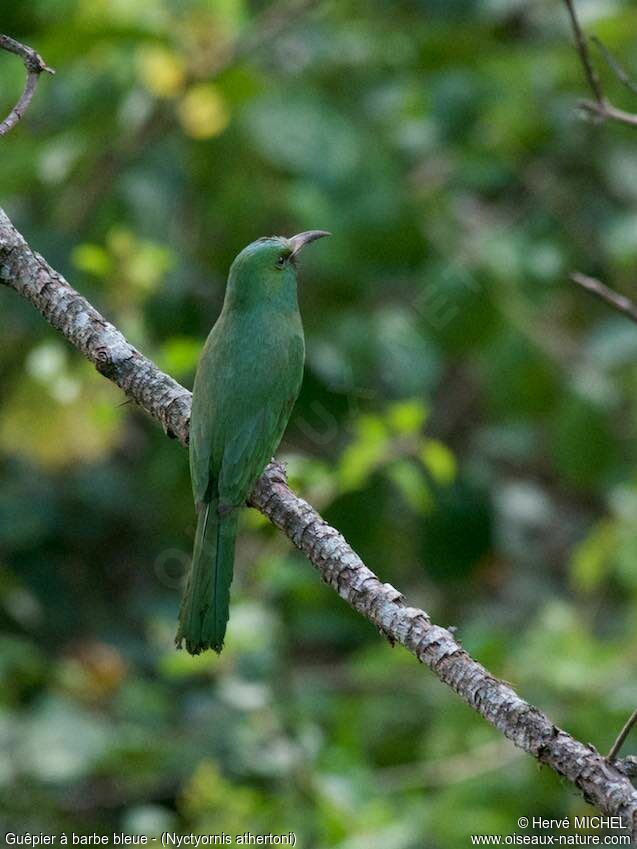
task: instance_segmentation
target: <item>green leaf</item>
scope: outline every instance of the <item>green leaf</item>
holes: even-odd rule
[[[339,481],[343,491],[359,488],[364,484],[370,475],[381,463],[386,453],[386,449],[389,439],[387,429],[381,418],[371,415],[364,415],[356,422],[357,435],[355,441],[346,448],[341,456],[339,467]]]
[[[388,467],[387,474],[400,491],[404,499],[413,510],[418,513],[427,513],[433,505],[433,499],[422,473],[414,463],[409,460],[400,460]]]
[[[98,277],[106,277],[111,271],[113,266],[111,258],[105,249],[97,244],[87,243],[76,245],[71,254],[71,259],[75,267],[82,271],[93,274]]]
[[[436,482],[445,485],[452,483],[456,476],[457,467],[454,456],[450,449],[440,441],[431,439],[427,439],[421,449],[419,455],[421,460]]]
[[[400,434],[413,434],[419,432],[424,424],[427,416],[427,410],[425,404],[419,399],[405,400],[389,405],[387,416],[387,421],[391,429]]]
[[[611,559],[617,543],[616,522],[609,520],[605,520],[598,523],[589,534],[575,549],[572,556],[570,569],[571,577],[576,588],[584,592],[590,592],[596,590],[601,584],[608,572]]]
[[[161,348],[158,358],[158,363],[161,368],[178,379],[188,375],[195,370],[203,344],[202,340],[187,336],[175,336],[167,340]]]

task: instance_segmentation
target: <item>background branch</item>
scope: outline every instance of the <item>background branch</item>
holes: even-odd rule
[[[588,83],[594,95],[596,102],[600,105],[604,105],[604,97],[601,83],[594,67],[587,44],[586,38],[580,26],[573,0],[565,0],[565,2],[569,15],[577,49],[583,66]]]
[[[637,709],[635,709],[621,730],[609,752],[608,756],[608,760],[613,761],[615,760],[623,744],[633,728],[637,723]]]
[[[519,697],[509,684],[494,677],[467,653],[450,631],[431,623],[425,611],[408,606],[402,594],[389,584],[381,582],[335,529],[329,526],[309,504],[289,489],[283,468],[275,463],[268,466],[248,501],[269,518],[307,557],[325,581],[356,611],[369,620],[392,644],[400,643],[503,735],[578,788],[587,800],[609,815],[620,815],[632,832],[637,828],[637,792],[630,782],[624,762],[613,765],[592,746],[580,742],[558,727],[541,711]],[[27,244],[0,209],[0,280],[23,296],[86,357],[161,424],[167,432],[187,444],[191,394],[142,355],[132,345]]]
[[[587,291],[593,294],[601,299],[614,309],[627,317],[637,323],[637,306],[627,297],[618,293],[597,279],[580,272],[574,272],[570,274],[570,279]]]
[[[637,94],[637,84],[630,78],[628,74],[602,42],[597,36],[592,35],[591,40],[596,46],[604,58],[608,65],[623,85],[633,94]]]
[[[27,71],[27,77],[25,87],[18,101],[9,114],[0,124],[0,136],[5,135],[21,118],[28,107],[35,92],[40,74],[44,72],[54,74],[54,70],[46,65],[38,53],[31,48],[5,35],[0,35],[0,48],[21,57]]]
[[[573,0],[565,0],[573,31],[576,46],[590,88],[594,96],[594,101],[584,101],[580,104],[584,109],[601,120],[612,119],[631,126],[637,126],[637,115],[615,108],[605,97],[600,79],[595,69],[588,47],[587,40],[580,26]],[[571,280],[589,292],[600,298],[613,308],[633,321],[637,323],[637,307],[629,298],[616,292],[597,279],[579,272],[575,272],[570,275]],[[632,81],[627,73],[598,37],[592,35],[591,40],[596,46],[610,68],[624,86],[633,94],[637,94],[637,85]],[[617,737],[608,754],[608,760],[614,762],[624,742],[637,722],[637,708],[631,715]],[[622,767],[626,774],[633,777],[637,775],[636,758],[628,757],[622,763]]]
[[[600,298],[614,309],[633,321],[637,323],[637,306],[628,298],[616,292],[597,279],[579,272],[575,272],[570,275],[571,280],[589,292]],[[623,744],[633,728],[637,723],[637,708],[631,715],[620,732],[610,750],[608,756],[608,761],[615,762]],[[637,757],[627,757],[622,763],[621,769],[630,777],[637,777]]]
[[[612,120],[632,126],[637,126],[637,115],[615,107],[605,96],[601,81],[595,69],[588,46],[587,39],[581,28],[573,0],[564,0],[569,16],[576,46],[585,75],[588,84],[595,99],[580,101],[580,107],[596,118],[601,121]],[[625,73],[598,39],[595,42],[602,52],[605,58],[624,85],[633,87]]]

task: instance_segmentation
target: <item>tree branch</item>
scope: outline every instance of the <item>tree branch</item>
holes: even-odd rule
[[[505,737],[576,786],[588,801],[608,815],[620,815],[631,832],[637,829],[637,792],[627,776],[627,759],[613,765],[590,745],[583,744],[553,724],[543,712],[521,699],[509,684],[494,677],[466,652],[450,631],[431,623],[425,611],[408,606],[400,591],[381,581],[362,561],[337,530],[329,526],[313,508],[289,489],[282,465],[270,464],[250,495],[249,503],[269,518],[304,553],[320,575],[352,608],[370,621],[392,644],[400,643]],[[166,432],[187,444],[191,394],[139,352],[27,244],[0,209],[0,281],[19,292],[90,361],[160,423]]]
[[[637,127],[637,114],[630,113],[624,110],[619,109],[606,100],[602,104],[592,101],[584,100],[579,102],[580,108],[587,112],[592,116],[600,121],[613,120],[630,126]]]
[[[628,756],[613,762],[615,766],[626,775],[631,778],[637,778],[637,756]]]
[[[602,55],[608,65],[620,81],[632,94],[637,95],[637,84],[630,78],[628,74],[604,44],[599,37],[592,35],[591,40],[596,46]]]
[[[10,52],[22,58],[27,72],[27,77],[25,87],[17,103],[6,118],[0,124],[0,136],[4,135],[9,132],[21,118],[28,107],[34,94],[40,74],[44,72],[54,74],[54,70],[47,66],[37,52],[31,48],[18,42],[6,35],[0,35],[0,49]]]
[[[623,744],[629,735],[634,726],[637,724],[637,709],[635,709],[626,722],[612,746],[607,757],[610,762],[615,761]]]
[[[613,308],[631,320],[637,323],[637,306],[628,298],[616,292],[597,279],[579,272],[570,273],[570,279],[587,291],[602,299]],[[630,756],[618,762],[617,758],[622,746],[633,728],[637,723],[637,710],[636,708],[626,722],[613,744],[607,756],[608,761],[614,763],[628,776],[633,778],[637,777],[637,758]]]
[[[604,102],[604,97],[601,83],[595,69],[592,61],[585,36],[580,26],[573,0],[565,0],[565,2],[569,15],[577,49],[583,66],[588,83],[594,95],[596,102],[601,106]]]
[[[585,100],[580,102],[580,107],[600,121],[612,120],[632,126],[637,126],[637,114],[627,112],[614,106],[605,96],[601,81],[595,69],[588,47],[587,39],[581,28],[573,0],[564,0],[569,16],[576,46],[587,81],[595,100]],[[610,62],[613,69],[623,83],[627,85],[627,76],[603,45],[597,40],[595,41],[602,50],[606,60]]]
[[[579,272],[574,272],[569,275],[571,280],[592,294],[598,297],[604,301],[614,309],[627,317],[632,321],[637,322],[637,306],[629,298],[616,292],[597,279]]]

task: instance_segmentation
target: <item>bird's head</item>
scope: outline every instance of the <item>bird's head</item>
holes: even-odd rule
[[[305,246],[314,241],[332,234],[322,230],[310,230],[288,238],[280,236],[263,237],[250,244],[239,253],[233,262],[230,271],[228,291],[232,293],[234,299],[245,301],[280,294],[284,295],[296,288],[296,259]]]

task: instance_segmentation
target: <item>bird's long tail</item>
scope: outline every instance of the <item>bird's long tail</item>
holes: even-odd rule
[[[229,613],[229,600],[233,571],[238,511],[234,510],[224,515],[220,515],[215,501],[204,505],[199,512],[193,554],[191,570],[180,610],[178,631],[175,642],[179,648],[184,643],[188,652],[194,655],[212,647],[218,654],[222,649]]]

